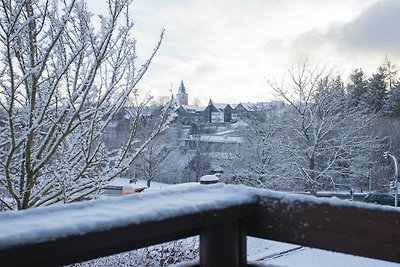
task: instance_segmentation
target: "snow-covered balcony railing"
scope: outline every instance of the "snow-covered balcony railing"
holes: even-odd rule
[[[77,262],[199,234],[200,238],[200,266],[248,266],[246,255],[246,235],[386,260],[400,262],[400,212],[394,208],[377,206],[330,199],[323,199],[254,189],[241,186],[231,186],[217,184],[208,186],[202,185],[158,192],[142,193],[131,196],[83,202],[69,205],[40,208],[19,212],[6,212],[0,214],[0,257],[2,266],[52,266]]]

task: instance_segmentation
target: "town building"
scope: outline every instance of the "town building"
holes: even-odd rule
[[[231,122],[232,116],[232,108],[229,104],[221,103],[215,103],[215,104],[211,102],[206,108],[204,112],[205,118],[206,116],[206,121],[210,123],[218,123]]]
[[[176,106],[177,120],[184,125],[197,124],[197,125],[207,123],[216,124],[221,123],[236,122],[250,117],[256,110],[274,109],[282,108],[285,104],[281,101],[275,101],[263,103],[241,103],[232,105],[225,103],[214,103],[210,100],[209,104],[205,107],[201,107],[194,105],[188,105],[188,94],[184,85],[183,81],[181,81],[175,100]]]
[[[182,124],[187,125],[194,123],[197,124],[201,124],[206,122],[206,120],[205,111],[206,107],[200,107],[193,105],[181,105],[177,108],[176,112],[178,115],[178,119]]]

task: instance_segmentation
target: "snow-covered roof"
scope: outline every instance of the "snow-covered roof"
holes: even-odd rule
[[[222,111],[230,104],[222,103],[213,103],[214,107],[221,111]]]
[[[256,106],[254,103],[239,103],[248,111],[254,111]]]
[[[238,132],[235,130],[225,130],[227,131],[217,132],[213,135],[222,136],[232,134],[234,134]]]
[[[194,105],[184,105],[180,106],[183,107],[186,111],[190,113],[201,112],[205,110],[207,108],[205,107],[201,107]]]
[[[243,138],[241,137],[232,136],[208,135],[192,136],[192,135],[186,140],[193,141],[207,142],[214,143],[241,143],[243,142]]]
[[[230,106],[233,108],[231,109],[235,109],[239,104],[230,104]]]
[[[212,182],[217,181],[220,179],[217,176],[213,175],[205,175],[200,178],[200,182]]]

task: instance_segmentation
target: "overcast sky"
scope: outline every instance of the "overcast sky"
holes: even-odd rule
[[[153,96],[167,96],[171,88],[174,94],[183,78],[191,102],[195,98],[199,98],[202,104],[206,104],[210,98],[217,102],[227,102],[232,103],[266,101],[274,98],[267,86],[266,79],[281,78],[285,68],[307,57],[312,64],[326,64],[335,68],[346,79],[352,69],[362,67],[368,75],[375,71],[386,55],[396,64],[400,66],[400,0],[200,0],[135,0],[132,9],[139,54],[142,59],[153,49],[162,28],[166,29],[165,38],[158,54],[145,78],[140,85],[142,91],[150,91]],[[100,10],[99,0],[88,0],[90,6],[95,12]]]

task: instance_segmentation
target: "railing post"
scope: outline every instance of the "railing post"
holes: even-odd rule
[[[239,221],[230,221],[202,228],[200,232],[200,266],[215,267],[231,266],[233,267],[246,266],[247,262],[246,241],[246,235],[245,228],[241,227]]]

